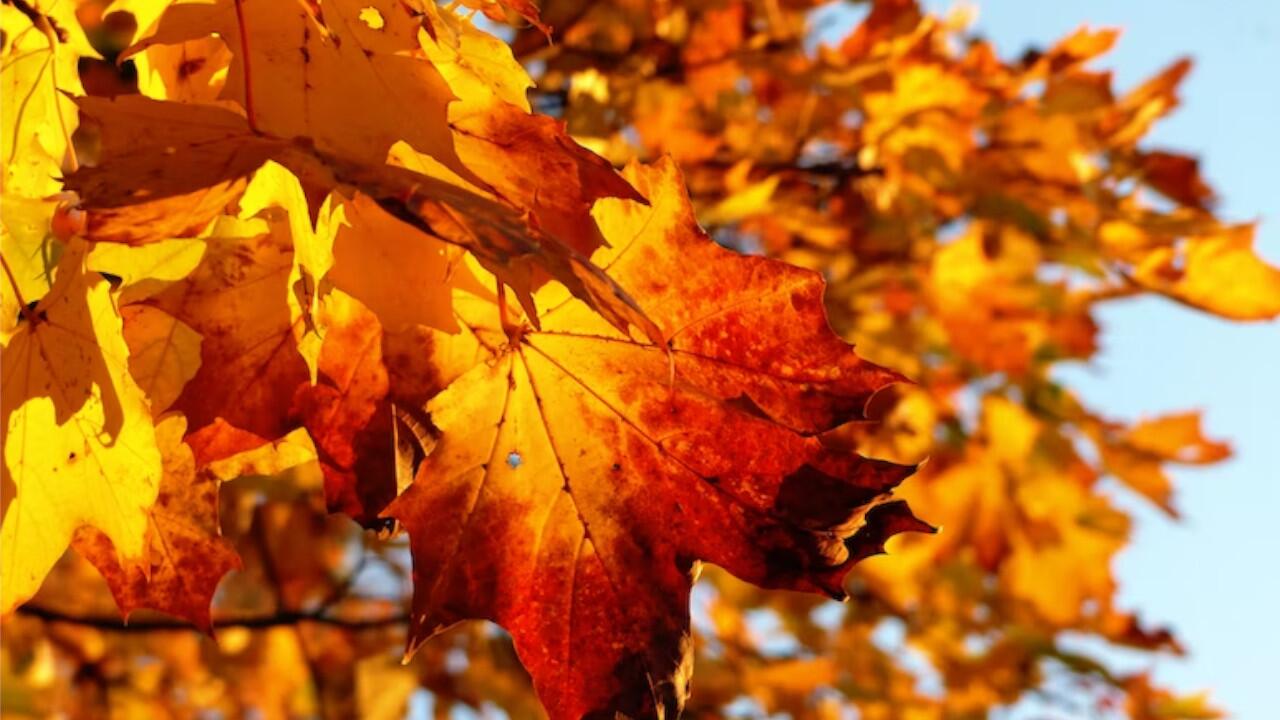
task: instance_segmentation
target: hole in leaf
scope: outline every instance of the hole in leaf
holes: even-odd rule
[[[523,464],[523,458],[517,451],[511,451],[507,457],[507,464],[513,469],[517,469]]]
[[[360,11],[358,17],[363,22],[370,28],[374,30],[381,30],[385,25],[385,20],[380,12],[375,7],[366,7]]]

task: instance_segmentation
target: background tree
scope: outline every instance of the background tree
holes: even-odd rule
[[[442,10],[439,22],[460,38],[452,56],[439,40],[420,49],[434,63],[500,57],[501,49],[463,20],[473,10],[520,29],[495,28],[538,83],[528,96],[535,111],[564,121],[569,136],[617,166],[671,156],[681,167],[701,225],[721,244],[822,272],[830,322],[863,356],[914,380],[874,398],[880,422],[842,426],[823,442],[907,465],[928,460],[897,492],[943,533],[891,540],[888,556],[861,563],[846,584],[851,603],[756,589],[709,567],[693,597],[698,659],[688,716],[788,713],[793,717],[965,718],[1032,697],[1070,711],[1172,719],[1217,716],[1199,697],[1178,697],[1141,676],[1122,676],[1062,639],[1076,634],[1150,652],[1181,652],[1175,637],[1116,604],[1112,559],[1127,544],[1130,521],[1102,480],[1111,478],[1176,516],[1166,465],[1221,461],[1229,448],[1204,436],[1194,412],[1130,423],[1092,411],[1055,379],[1054,367],[1095,356],[1100,304],[1141,294],[1159,294],[1224,318],[1255,321],[1280,315],[1280,274],[1252,254],[1252,227],[1218,219],[1195,159],[1144,145],[1150,126],[1177,106],[1176,88],[1190,65],[1181,60],[1134,89],[1119,93],[1092,61],[1115,42],[1114,32],[1082,30],[1042,51],[1002,60],[989,43],[968,33],[964,16],[934,17],[905,0],[877,2],[850,35],[825,46],[813,42],[813,2],[593,2],[477,2]],[[34,600],[5,621],[5,712],[195,716],[199,713],[399,717],[407,704],[441,717],[460,707],[532,718],[543,711],[506,635],[490,625],[467,623],[423,645],[409,665],[398,664],[408,626],[409,559],[405,537],[379,537],[328,510],[342,510],[368,523],[399,487],[372,489],[351,480],[386,471],[304,408],[331,401],[301,392],[302,428],[256,418],[234,425],[275,442],[209,463],[224,435],[194,437],[177,419],[156,425],[166,477],[191,477],[223,538],[202,550],[222,571],[241,566],[218,586],[212,641],[170,618],[141,609],[121,628],[115,606],[147,606],[108,591],[98,573],[128,572],[67,554]],[[123,2],[32,14],[26,2],[4,5],[6,135],[15,138],[10,89],[32,76],[76,95],[140,94],[190,103],[214,102],[237,50],[214,37],[175,38],[135,48],[120,74],[106,61],[149,33],[165,4]],[[265,247],[253,262],[319,303],[321,278],[376,310],[379,327],[349,321],[341,299],[315,317],[327,336],[377,334],[394,385],[397,359],[422,347],[421,335],[382,327],[402,298],[373,299],[338,228],[330,272]],[[122,285],[126,327],[206,336],[202,368],[210,368],[213,307],[196,312],[177,300],[215,280],[210,271],[242,250],[196,257],[163,279],[119,277],[109,256],[90,264]],[[464,140],[450,173],[474,172],[567,242],[593,247],[572,207],[557,206],[552,186],[576,200],[625,196],[581,163],[570,191],[512,164],[489,169]],[[284,237],[319,236],[342,225],[312,177],[285,163],[301,180],[298,199],[282,201],[266,171],[209,202],[220,209],[235,195],[245,224],[274,203],[308,226]],[[76,215],[41,200],[64,189],[56,180],[14,202],[23,145],[6,154],[5,242],[45,248]],[[456,134],[486,138],[487,95],[469,95],[448,75],[456,100],[446,118]],[[91,212],[89,237],[141,242],[138,215]],[[181,265],[188,210],[162,206],[165,260]],[[86,104],[76,155],[109,157],[122,142],[95,128]],[[129,370],[152,398],[161,371],[208,383],[181,362],[157,362],[149,375],[133,365],[146,354],[133,346]],[[321,349],[308,357],[306,329],[290,367],[272,373],[337,375]],[[175,391],[172,398],[192,426],[223,413]],[[380,185],[331,160],[324,168],[375,197]],[[63,96],[35,94],[50,116],[76,118]],[[219,295],[232,322],[261,298]],[[56,136],[37,134],[41,158],[67,155]],[[280,308],[280,328],[309,315],[307,308]],[[356,201],[342,205],[346,220],[375,211]],[[81,531],[74,544],[92,561],[94,538]],[[176,614],[207,626],[207,606]],[[200,242],[243,236],[243,230],[222,229]],[[26,301],[53,292],[47,283],[24,291]],[[440,386],[399,391],[428,398]],[[420,416],[395,425],[412,436]],[[105,173],[125,193],[132,179]],[[92,197],[93,175],[75,189]],[[355,151],[338,137],[327,150]],[[490,245],[467,248],[484,260]]]

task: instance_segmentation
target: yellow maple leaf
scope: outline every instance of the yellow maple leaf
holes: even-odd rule
[[[126,57],[156,44],[174,45],[215,35],[226,39],[233,56],[221,98],[240,104],[254,129],[281,137],[309,136],[322,151],[343,153],[368,162],[381,163],[392,144],[402,139],[465,176],[472,177],[455,153],[445,111],[454,96],[433,64],[413,54],[419,50],[422,11],[416,2],[335,0],[325,3],[321,19],[319,8],[300,3],[246,3],[223,0],[213,3],[178,3],[165,10],[151,33],[121,57]]]
[[[342,205],[336,205],[331,194],[326,198],[319,209],[314,227],[309,217],[307,199],[300,182],[289,170],[272,161],[267,163],[255,173],[240,201],[241,217],[245,219],[264,214],[277,220],[284,214],[293,246],[292,265],[288,280],[288,301],[291,319],[295,325],[302,323],[302,332],[297,341],[300,352],[307,363],[312,383],[316,382],[324,329],[317,304],[322,302],[332,284],[325,280],[334,263],[334,243],[338,230],[345,222]]]
[[[161,476],[161,460],[146,398],[129,373],[129,353],[107,281],[84,269],[85,246],[78,243],[70,246],[59,265],[52,291],[24,315],[24,320],[4,347],[0,411],[6,433],[4,445],[4,518],[0,533],[0,567],[4,577],[0,593],[0,612],[7,612],[34,594],[79,527],[94,526],[110,538],[126,567],[142,560],[148,508],[155,500]]]
[[[152,413],[158,416],[176,401],[185,386],[196,375],[201,363],[201,336],[187,324],[158,308],[140,304],[123,307],[121,311],[124,323],[124,335],[130,349],[129,367],[132,375],[149,400]]]
[[[182,440],[187,428],[185,418],[179,414],[169,414],[155,423],[157,440],[162,449],[164,475],[158,500],[148,512],[149,526],[147,541],[148,564],[144,567],[125,568],[118,563],[112,543],[99,531],[85,527],[73,539],[76,550],[97,567],[107,581],[119,607],[126,616],[139,608],[152,608],[187,619],[207,633],[211,626],[210,603],[220,581],[228,571],[241,568],[240,558],[220,533],[218,518],[219,479],[211,473],[197,470],[192,449]]]
[[[1261,259],[1253,249],[1254,229],[1253,225],[1242,225],[1225,229],[1219,233],[1203,237],[1188,238],[1180,247],[1165,247],[1152,252],[1135,270],[1135,278],[1140,284],[1191,305],[1221,316],[1238,320],[1258,320],[1272,318],[1280,314],[1280,270]]]
[[[70,140],[79,120],[71,95],[84,93],[76,67],[80,57],[97,57],[75,18],[75,3],[36,3],[38,12],[46,13],[35,22],[10,3],[0,6],[0,35],[4,38],[0,75],[0,148],[5,167],[0,178],[0,246],[17,286],[17,293],[5,292],[0,307],[0,332],[12,331],[18,312],[15,302],[18,295],[31,299],[42,297],[51,287],[51,272],[60,248],[49,232],[61,185],[58,179],[65,165],[73,170],[76,166]]]

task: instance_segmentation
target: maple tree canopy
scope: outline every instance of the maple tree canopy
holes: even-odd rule
[[[1181,697],[1058,643],[1070,631],[1153,652],[1180,650],[1172,635],[1115,606],[1110,560],[1126,543],[1129,520],[1099,483],[1108,476],[1175,516],[1167,464],[1218,462],[1230,448],[1203,435],[1194,412],[1126,424],[1088,409],[1054,379],[1054,364],[1095,354],[1098,304],[1150,292],[1228,319],[1259,320],[1280,316],[1280,273],[1252,252],[1252,227],[1219,221],[1195,159],[1140,144],[1150,125],[1174,108],[1184,61],[1122,95],[1089,62],[1112,46],[1115,32],[1082,30],[1046,50],[1006,63],[957,16],[933,18],[909,0],[881,0],[836,44],[810,44],[813,3],[432,0],[5,0],[3,20],[2,481],[0,612],[4,614],[4,698],[34,712],[152,716],[399,717],[418,688],[429,690],[437,712],[495,702],[513,717],[585,718],[715,716],[739,698],[793,717],[977,717],[1063,675],[1087,679],[1099,703],[1142,719],[1216,717],[1200,697]],[[919,654],[945,692],[919,689],[907,659],[878,640],[888,626]],[[773,622],[789,650],[764,637]]]

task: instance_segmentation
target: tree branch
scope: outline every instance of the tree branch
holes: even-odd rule
[[[236,627],[255,629],[297,625],[304,623],[313,623],[356,631],[379,629],[407,624],[410,616],[400,614],[378,618],[349,618],[335,617],[313,612],[281,611],[271,615],[259,616],[214,618],[213,627]],[[111,632],[137,633],[196,630],[191,624],[182,620],[166,618],[153,618],[127,623],[119,618],[99,616],[79,616],[39,605],[27,604],[18,608],[16,613],[49,621],[83,626]]]

